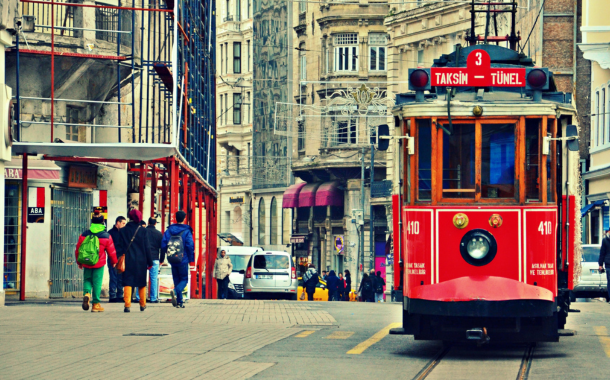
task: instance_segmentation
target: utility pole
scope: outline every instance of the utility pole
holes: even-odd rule
[[[375,257],[374,234],[374,227],[373,206],[371,201],[370,203],[370,235],[369,233],[370,239],[369,243],[370,245],[370,270],[375,268]],[[374,163],[375,145],[371,144],[370,182],[370,201],[372,198],[372,191],[374,179]]]
[[[361,205],[362,219],[363,223],[359,225],[360,233],[360,238],[358,255],[357,270],[357,285],[361,277],[360,274],[360,265],[362,262],[362,271],[364,271],[364,206],[365,202],[364,197],[365,163],[364,165],[366,148],[362,147],[361,170]]]

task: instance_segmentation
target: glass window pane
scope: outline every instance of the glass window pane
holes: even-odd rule
[[[515,196],[515,187],[514,183],[515,175],[515,124],[482,124],[482,131],[481,174],[481,198],[510,198]]]
[[[431,200],[431,135],[430,120],[422,120],[418,122],[418,130],[417,134],[418,140],[418,154],[419,172],[418,176],[419,180],[418,185],[419,192],[418,197],[419,200],[427,201]]]
[[[357,65],[358,59],[357,51],[357,47],[352,47],[352,71],[357,71],[358,69]],[[364,62],[366,62],[365,60]]]
[[[258,219],[258,235],[259,239],[258,240],[258,244],[263,245],[261,244],[266,244],[266,236],[265,232],[266,226],[266,220],[265,205],[264,198],[260,199],[258,214],[259,218]],[[263,146],[263,153],[264,151],[264,144]]]
[[[375,47],[371,47],[370,50],[370,70],[377,70],[377,48]]]
[[[525,172],[526,200],[539,200],[539,186],[538,179],[539,181],[538,155],[539,147],[538,138],[539,128],[541,121],[540,119],[526,119],[526,163]]]
[[[475,124],[453,124],[453,135],[443,134],[443,198],[475,198]]]
[[[379,50],[379,70],[386,70],[385,63],[385,52],[386,48],[384,47],[380,47]]]

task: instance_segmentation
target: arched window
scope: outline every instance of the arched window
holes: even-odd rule
[[[277,202],[275,197],[273,197],[271,202],[270,213],[270,245],[278,245],[278,221]]]
[[[261,197],[260,202],[259,200],[258,221],[258,244],[260,245],[265,244],[266,237],[265,234],[266,221],[265,206],[264,198]]]

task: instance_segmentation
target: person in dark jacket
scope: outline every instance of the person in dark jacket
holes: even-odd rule
[[[337,299],[338,283],[339,280],[334,271],[335,270],[331,270],[326,279],[327,286],[328,292],[328,300],[330,301],[334,301]]]
[[[83,282],[83,302],[82,307],[86,312],[89,308],[89,301],[93,302],[92,312],[103,312],[104,310],[100,304],[100,296],[103,277],[104,267],[107,261],[109,268],[113,268],[117,261],[116,251],[112,238],[109,233],[105,231],[104,218],[101,212],[93,215],[91,227],[80,235],[75,251],[76,260],[80,269],[84,269]],[[99,258],[97,263],[93,265],[82,264],[78,263],[79,249],[86,238],[91,235],[96,235],[99,241]]]
[[[162,239],[161,248],[164,253],[167,253],[168,243],[172,236],[180,235],[182,237],[184,252],[181,264],[172,264],[171,268],[174,285],[174,289],[170,293],[172,300],[172,305],[175,307],[184,308],[183,295],[183,289],[187,286],[188,282],[189,265],[194,268],[195,264],[193,230],[189,225],[185,224],[186,214],[184,211],[179,211],[174,215],[177,223],[169,226],[165,232]]]
[[[344,278],[342,273],[339,273],[338,283],[337,288],[337,301],[341,301],[344,300],[346,286]]]
[[[158,296],[158,279],[160,263],[164,262],[164,258],[161,252],[161,244],[163,235],[160,231],[156,229],[157,220],[153,218],[149,218],[147,227],[146,227],[150,245],[153,265],[151,270],[149,271],[150,283],[150,300],[146,302],[159,303]],[[139,293],[136,298],[139,303]]]
[[[314,296],[317,285],[319,282],[319,276],[313,264],[310,264],[307,270],[303,276],[304,287],[307,294],[307,301],[314,301]]]
[[[369,279],[371,283],[372,289],[372,300],[369,302],[376,302],[376,297],[377,281],[378,283],[377,278],[374,269],[371,269],[369,275]]]
[[[359,293],[361,294],[362,300],[364,302],[374,302],[374,290],[372,282],[368,275],[364,273],[359,289]]]
[[[347,296],[347,297],[342,300],[346,301],[350,301],[349,297],[352,290],[351,285],[351,274],[349,270],[345,270],[345,279],[346,287],[345,292]]]
[[[599,260],[598,265],[599,263],[599,268],[600,274],[603,269],[604,264],[605,266],[605,270],[607,279],[607,283],[610,285],[610,229],[609,229],[602,240],[600,251]],[[608,291],[608,296],[607,301],[610,302],[610,286],[606,287]]]
[[[375,302],[384,302],[383,295],[384,297],[384,287],[386,284],[385,280],[381,277],[381,271],[377,271],[376,274],[376,279],[375,298]]]
[[[124,298],[125,306],[124,312],[130,312],[132,291],[136,286],[139,290],[140,302],[140,310],[145,311],[146,305],[147,268],[149,271],[153,266],[150,245],[150,240],[148,236],[147,229],[141,227],[140,222],[142,218],[142,213],[138,210],[131,210],[128,215],[130,221],[120,231],[120,238],[118,246],[119,255],[125,254],[125,271],[123,274]]]
[[[123,293],[122,274],[117,273],[114,267],[109,264],[108,266],[109,278],[109,303],[116,303],[123,302]],[[126,218],[122,216],[118,216],[115,221],[115,225],[108,232],[112,239],[115,245],[117,244],[120,239],[120,229],[124,227],[126,223]]]

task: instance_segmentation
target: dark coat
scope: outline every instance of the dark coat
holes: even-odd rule
[[[152,260],[158,260],[162,263],[165,259],[165,252],[160,253],[163,234],[153,226],[150,225],[146,227],[149,238],[150,249],[151,249]]]
[[[319,283],[319,278],[318,273],[314,271],[315,274],[313,275],[304,283],[306,290],[307,293],[314,293],[318,283]]]
[[[335,272],[331,270],[329,275],[326,277],[327,288],[329,292],[333,292],[337,291],[338,287],[339,278],[335,275]]]
[[[385,280],[380,276],[375,275],[375,293],[379,294],[383,294],[383,286],[387,285],[386,284]],[[377,287],[380,287],[381,291],[378,291]]]
[[[125,271],[123,274],[123,286],[140,287],[147,287],[147,268],[153,266],[150,245],[150,239],[146,228],[139,228],[137,234],[130,247],[129,245],[131,240],[139,226],[139,223],[129,221],[126,226],[120,229],[120,238],[117,247],[118,257],[122,256],[129,246],[129,251],[128,251],[125,258]]]
[[[340,293],[344,292],[346,288],[345,285],[345,280],[341,278],[339,278],[337,284],[337,288]]]
[[[352,281],[351,279],[351,275],[346,275],[345,278],[346,285],[346,289],[351,291],[351,285]]]
[[[373,282],[372,282],[370,277],[368,276],[364,278],[363,278],[360,285],[359,289],[362,293],[362,299],[365,300],[370,300],[374,297],[374,293]],[[367,282],[369,286],[369,290],[365,290]]]
[[[602,240],[600,251],[599,260],[599,266],[603,266],[604,262],[606,265],[606,270],[610,270],[610,238],[606,237],[605,236]]]

